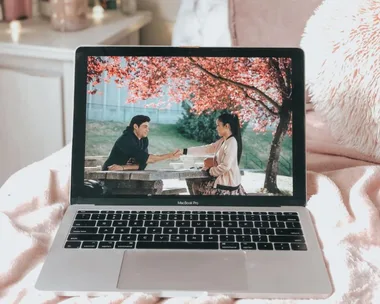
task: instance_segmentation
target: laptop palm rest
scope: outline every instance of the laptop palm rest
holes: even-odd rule
[[[125,290],[152,291],[157,290],[162,291],[166,290],[185,291],[206,291],[210,292],[219,291],[248,291],[248,285],[246,267],[246,257],[244,252],[214,251],[176,251],[172,250],[148,251],[140,251],[125,251],[118,281],[117,288]]]

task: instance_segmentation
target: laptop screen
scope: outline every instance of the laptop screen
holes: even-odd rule
[[[90,196],[100,197],[161,196],[226,196],[293,196],[292,100],[293,95],[292,58],[274,57],[176,57],[159,56],[155,57],[141,56],[87,56],[87,81],[84,184],[86,193]]]

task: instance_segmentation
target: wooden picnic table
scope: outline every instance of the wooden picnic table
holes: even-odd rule
[[[85,171],[85,179],[89,179],[103,181],[106,188],[113,194],[155,194],[153,195],[163,194],[163,179],[172,179],[185,180],[187,184],[190,194],[194,196],[192,184],[210,178],[209,174],[207,172],[197,169],[181,169],[177,170],[169,169],[161,169],[159,170],[129,171]]]

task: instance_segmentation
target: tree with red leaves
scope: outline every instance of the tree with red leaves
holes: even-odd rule
[[[134,103],[151,98],[161,98],[167,92],[169,99],[161,100],[157,103],[149,106],[162,107],[170,107],[170,103],[179,103],[185,100],[191,100],[194,112],[198,114],[216,110],[228,110],[238,115],[242,122],[254,122],[254,130],[258,132],[265,132],[269,126],[275,127],[267,165],[264,186],[265,191],[276,194],[281,193],[277,186],[278,163],[281,151],[281,145],[285,134],[292,135],[292,73],[291,58],[265,58],[187,57],[111,57],[88,57],[87,83],[92,84],[90,93],[94,95],[97,91],[96,86],[103,80],[107,82],[114,81],[120,88],[125,87],[129,90],[127,103]]]

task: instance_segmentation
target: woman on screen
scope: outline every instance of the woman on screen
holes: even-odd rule
[[[219,116],[216,122],[216,130],[221,138],[217,141],[208,145],[188,148],[183,150],[182,154],[187,155],[198,155],[213,154],[214,158],[209,158],[204,161],[204,166],[201,170],[206,170],[212,178],[202,182],[193,184],[193,193],[197,195],[247,195],[241,184],[241,176],[239,166],[242,153],[242,140],[239,120],[238,116],[226,113]]]

